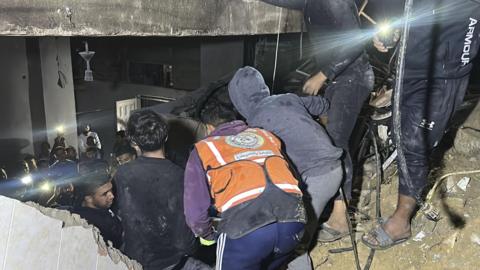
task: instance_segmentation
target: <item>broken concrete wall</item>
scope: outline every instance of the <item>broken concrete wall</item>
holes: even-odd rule
[[[97,228],[89,225],[77,215],[72,215],[67,211],[41,207],[32,203],[25,204],[6,197],[0,196],[0,268],[4,270],[57,269],[81,270],[86,269],[125,270],[129,269],[138,270],[143,268],[135,261],[129,260],[126,256],[110,246],[105,244]]]
[[[276,33],[278,29],[278,18],[281,13],[282,19],[281,32],[299,32],[301,16],[299,12],[283,10],[264,3],[258,0],[123,0],[114,1],[94,0],[71,0],[67,1],[49,0],[1,0],[0,5],[0,35],[61,36],[115,36],[120,35],[143,36],[195,36],[267,34]]]

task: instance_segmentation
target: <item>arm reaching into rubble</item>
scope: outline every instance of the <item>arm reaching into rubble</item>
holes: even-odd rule
[[[196,150],[194,149],[191,153],[186,165],[184,180],[184,211],[187,224],[194,233],[197,236],[207,240],[215,240],[212,223],[208,214],[209,207],[211,206],[211,199],[205,172],[200,159]]]
[[[305,107],[311,115],[318,116],[325,114],[328,110],[330,106],[330,104],[328,100],[321,96],[309,96],[307,97],[300,97],[300,98],[303,103]]]

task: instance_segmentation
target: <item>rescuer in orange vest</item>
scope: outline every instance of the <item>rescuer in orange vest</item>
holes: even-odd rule
[[[306,221],[305,211],[302,201],[302,193],[298,186],[298,181],[293,175],[282,153],[280,140],[268,131],[257,128],[250,128],[242,121],[228,122],[235,119],[235,113],[217,102],[206,106],[201,115],[202,120],[207,126],[209,136],[196,144],[187,162],[185,174],[184,206],[187,224],[200,239],[201,243],[208,245],[214,243],[218,238],[217,249],[217,269],[276,269],[287,260],[300,241]],[[209,217],[209,208],[213,205],[218,213],[220,220],[215,230]]]

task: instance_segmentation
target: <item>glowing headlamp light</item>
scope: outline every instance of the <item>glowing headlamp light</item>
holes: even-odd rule
[[[50,183],[46,182],[44,183],[40,186],[40,190],[44,192],[50,192],[52,189],[52,185]]]
[[[32,183],[33,181],[32,177],[29,175],[27,176],[26,176],[20,179],[23,184],[28,185]]]
[[[56,129],[57,133],[62,134],[64,133],[65,129],[63,125],[60,125],[56,127]]]
[[[396,42],[395,37],[395,30],[391,24],[387,22],[383,22],[385,23],[380,23],[377,28],[377,35],[379,39],[384,45],[387,48],[392,48],[394,47]]]

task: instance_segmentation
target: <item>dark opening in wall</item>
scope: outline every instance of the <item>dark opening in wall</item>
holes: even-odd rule
[[[174,83],[172,79],[173,66],[169,64],[159,64],[132,62],[128,62],[128,81],[132,83],[164,87],[174,88]]]

